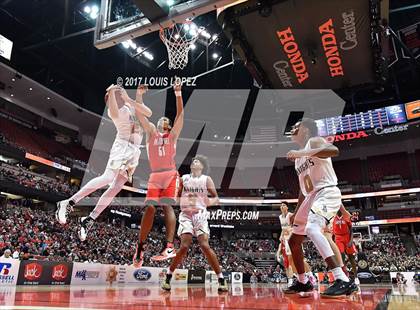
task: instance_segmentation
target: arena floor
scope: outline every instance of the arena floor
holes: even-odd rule
[[[394,287],[386,286],[362,286],[360,294],[344,299],[327,299],[319,297],[319,292],[315,292],[312,296],[305,298],[297,296],[285,296],[282,292],[280,285],[240,285],[231,287],[228,293],[218,294],[216,286],[174,286],[172,292],[164,292],[157,286],[115,286],[111,287],[101,286],[28,286],[6,287],[0,288],[0,309],[153,309],[289,309],[381,309],[420,309],[419,290],[412,295],[401,295],[401,291]]]

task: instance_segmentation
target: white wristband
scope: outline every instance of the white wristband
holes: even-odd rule
[[[180,91],[175,91],[176,98],[177,97],[182,97],[182,92]]]

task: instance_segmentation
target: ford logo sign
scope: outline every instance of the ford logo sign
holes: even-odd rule
[[[135,271],[133,275],[136,280],[139,281],[146,281],[150,279],[152,275],[151,272],[146,269],[139,269]]]

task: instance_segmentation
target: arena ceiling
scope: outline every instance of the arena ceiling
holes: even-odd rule
[[[102,99],[104,89],[115,80],[117,76],[171,76],[175,73],[169,71],[165,65],[159,67],[160,62],[139,61],[130,57],[120,45],[100,51],[93,46],[93,31],[95,21],[86,17],[83,13],[84,6],[96,0],[68,0],[62,1],[48,0],[16,1],[0,0],[0,33],[14,42],[14,48],[11,62],[1,59],[5,63],[79,105],[102,115],[103,107]],[[352,112],[385,105],[399,100],[403,101],[419,98],[419,66],[407,59],[402,59],[390,68],[390,79],[381,93],[371,88],[361,89],[356,91],[340,90],[339,94],[348,102],[347,111]],[[198,88],[250,88],[253,80],[243,65],[238,62],[235,66],[227,68],[198,80]],[[402,1],[390,0],[390,26],[396,30],[420,21],[420,8],[416,0]],[[232,57],[230,42],[222,34],[222,28],[216,23],[215,13],[210,13],[198,18],[197,22],[206,26],[208,30],[221,36],[214,48],[222,55],[222,61],[229,61]],[[167,59],[166,50],[155,33],[141,38],[154,54],[154,60]],[[201,56],[191,68],[191,76],[206,70],[206,60]],[[215,65],[210,58],[210,68]]]

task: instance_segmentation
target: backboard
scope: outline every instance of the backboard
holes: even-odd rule
[[[162,28],[166,28],[176,23],[182,23],[188,19],[192,19],[199,16],[215,10],[219,10],[237,1],[238,0],[170,0],[166,1],[160,0],[102,0],[100,11],[97,20],[94,39],[94,45],[99,49],[107,48],[123,42],[127,40],[136,38],[146,34],[158,31]],[[144,7],[145,5],[156,6],[157,4],[168,11],[169,13],[155,20],[150,20],[142,11],[137,4]]]

